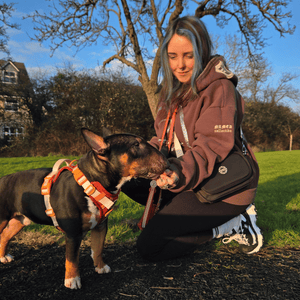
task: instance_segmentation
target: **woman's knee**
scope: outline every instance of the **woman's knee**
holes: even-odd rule
[[[144,234],[143,235],[143,231],[139,237],[138,237],[136,245],[138,251],[141,256],[145,259],[153,262],[161,260],[160,258],[159,260],[160,253],[163,249],[163,245],[160,245],[159,241]]]

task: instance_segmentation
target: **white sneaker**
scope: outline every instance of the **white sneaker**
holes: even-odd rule
[[[233,230],[236,232],[238,229],[241,223],[242,215],[238,215],[238,216],[233,218],[225,223],[215,228],[213,228],[213,238],[220,238],[224,236],[227,236],[232,234]]]
[[[247,209],[245,213],[241,214],[241,220],[240,224],[238,228],[233,228],[232,232],[228,238],[223,238],[222,243],[226,244],[234,240],[240,244],[240,250],[244,253],[248,254],[252,254],[258,252],[261,248],[263,244],[263,237],[260,228],[256,224],[256,215],[257,215],[255,206],[252,203]],[[228,233],[224,235],[229,235]]]

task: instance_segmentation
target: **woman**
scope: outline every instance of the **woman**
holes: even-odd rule
[[[224,160],[235,145],[242,149],[242,142],[240,136],[239,129],[242,122],[244,102],[236,90],[237,78],[232,72],[227,69],[224,59],[220,56],[211,57],[212,44],[205,26],[197,17],[184,17],[175,20],[168,28],[161,50],[162,67],[164,78],[162,84],[161,97],[155,122],[155,128],[157,136],[152,138],[150,143],[158,149],[163,138],[163,146],[162,150],[168,157],[169,169],[155,181],[162,190],[160,209],[147,225],[138,238],[137,245],[139,251],[144,258],[155,261],[177,257],[214,238],[222,238],[225,243],[235,240],[239,243],[242,251],[249,254],[257,252],[261,248],[263,240],[260,230],[256,225],[256,212],[253,204],[258,181],[258,167],[251,149],[247,146],[248,154],[252,156],[255,166],[257,175],[251,183],[245,190],[213,204],[205,204],[199,201],[194,191],[204,179],[210,176],[216,163]],[[141,180],[134,180],[125,185],[122,191],[137,202],[145,205],[148,196],[149,182]],[[177,137],[181,146],[182,153],[177,155],[173,144]],[[169,124],[168,131],[164,133],[168,113],[174,120],[174,126]],[[155,202],[159,196],[159,190],[155,195]],[[171,150],[166,150],[169,144]]]

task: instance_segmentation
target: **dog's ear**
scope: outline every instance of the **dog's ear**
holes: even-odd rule
[[[103,137],[97,135],[88,129],[82,127],[81,132],[86,142],[92,149],[95,152],[99,155],[101,156],[104,155],[108,147],[108,146],[104,141]]]

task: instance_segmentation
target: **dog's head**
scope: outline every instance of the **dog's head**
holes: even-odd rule
[[[164,172],[167,166],[167,161],[164,155],[159,151],[148,143],[142,138],[138,136],[130,134],[116,134],[108,136],[104,138],[96,134],[86,128],[82,129],[82,133],[87,143],[92,149],[97,157],[104,162],[108,162],[111,167],[115,169],[121,170],[121,176],[133,178],[141,177],[149,179],[156,179]]]

